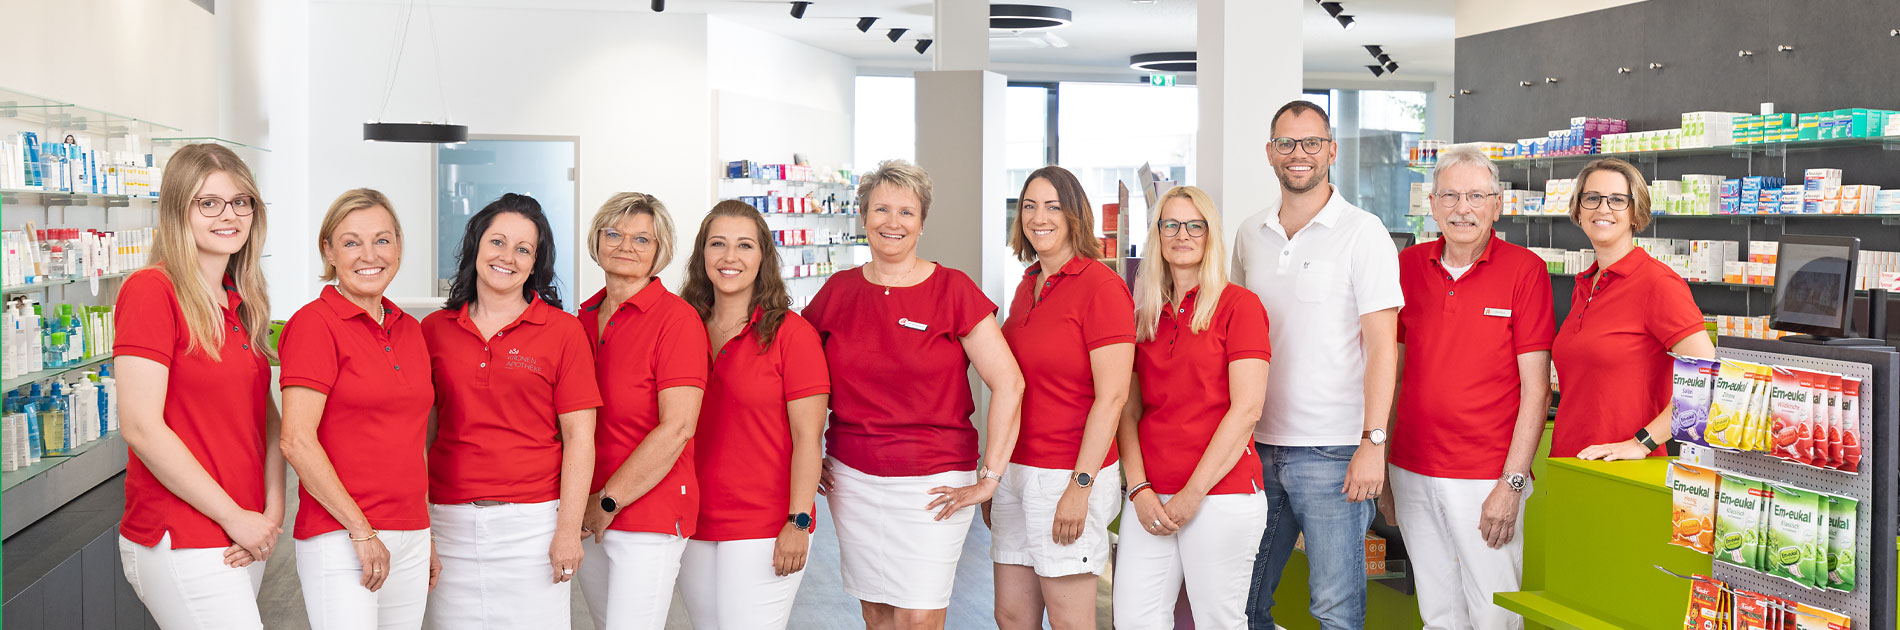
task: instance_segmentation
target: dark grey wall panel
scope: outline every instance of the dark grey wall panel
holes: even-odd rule
[[[44,613],[45,627],[49,630],[83,630],[82,620],[83,600],[83,564],[80,556],[75,555],[60,564],[41,581],[45,588]]]
[[[116,541],[117,535],[116,531],[109,530],[102,533],[81,550],[83,593],[83,630],[114,630],[118,628],[117,622],[116,589],[117,583],[125,581],[118,569],[119,565]]]

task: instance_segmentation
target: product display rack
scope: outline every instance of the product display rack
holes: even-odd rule
[[[20,387],[78,372],[82,372],[92,368],[112,361],[113,355],[107,354],[84,360],[73,366],[50,369],[29,373],[18,378],[5,380],[4,388],[0,388],[0,392],[11,391]]]
[[[0,287],[0,294],[9,295],[38,292],[49,288],[80,283],[89,283],[91,277],[74,279],[61,279]],[[121,272],[97,276],[101,282],[116,280],[128,276],[132,272]]]
[[[117,114],[60,100],[43,97],[0,87],[0,118],[14,119],[27,125],[59,130],[76,134],[102,135],[112,137],[134,134],[150,137],[160,134],[175,134],[184,131],[176,127],[134,117]]]
[[[856,212],[788,212],[765,208],[756,208],[766,220],[769,228],[774,231],[810,229],[845,235],[848,241],[835,243],[781,244],[774,246],[779,251],[781,268],[804,264],[803,259],[807,251],[823,251],[832,271],[827,273],[784,277],[796,311],[811,300],[824,282],[811,282],[812,279],[825,279],[837,272],[852,268],[866,261],[869,245],[860,233],[861,214]],[[722,177],[718,178],[718,198],[723,199],[770,194],[786,197],[806,197],[821,203],[828,196],[837,200],[855,200],[855,187],[847,182],[753,177]],[[848,209],[852,204],[840,204]]]

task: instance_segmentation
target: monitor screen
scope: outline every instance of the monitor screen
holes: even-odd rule
[[[1416,243],[1416,237],[1413,233],[1405,232],[1389,232],[1390,237],[1393,239],[1396,249],[1402,251]]]
[[[1776,279],[1770,327],[1780,330],[1826,336],[1845,336],[1850,320],[1851,292],[1858,238],[1848,237],[1826,237],[1799,235],[1782,235],[1776,259]]]

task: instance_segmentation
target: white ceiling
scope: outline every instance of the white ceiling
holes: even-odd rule
[[[671,0],[667,11],[706,13],[851,57],[863,66],[926,70],[930,59],[913,51],[915,39],[932,37],[932,2],[928,0],[819,0],[810,6],[803,21],[790,18],[790,3],[782,0]],[[1451,76],[1454,32],[1454,0],[1342,0],[1346,13],[1356,16],[1357,24],[1348,32],[1314,2],[1300,0],[1303,5],[1304,67],[1308,73],[1356,73],[1372,79],[1365,66],[1374,62],[1362,45],[1379,44],[1402,66],[1395,79]],[[1133,54],[1195,50],[1195,0],[1159,0],[1144,3],[1131,0],[1017,0],[1023,3],[1057,5],[1074,11],[1074,24],[1050,31],[1070,44],[1065,48],[1023,49],[991,48],[992,62],[1002,66],[1072,69],[1088,73],[1127,71],[1127,58]],[[858,33],[854,23],[862,16],[880,17],[869,33]],[[889,28],[910,28],[898,44],[885,37]]]

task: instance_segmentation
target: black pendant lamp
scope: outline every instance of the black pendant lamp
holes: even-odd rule
[[[444,122],[389,123],[380,121],[381,114],[386,112],[389,98],[393,91],[410,20],[414,11],[414,0],[410,0],[404,9],[397,36],[397,54],[392,62],[382,107],[377,120],[365,123],[363,127],[363,139],[368,141],[449,144],[467,142],[468,127]],[[441,80],[438,54],[437,64],[438,96],[444,109],[443,120],[448,121],[447,102]],[[430,23],[429,28],[431,40],[434,44],[433,12],[431,8],[429,12]]]

